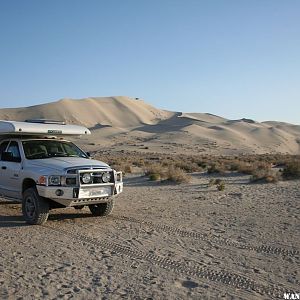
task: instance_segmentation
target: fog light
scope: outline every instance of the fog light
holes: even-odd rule
[[[64,191],[60,189],[59,189],[55,191],[55,194],[58,196],[62,196],[64,193]]]
[[[91,183],[91,180],[92,178],[90,173],[84,173],[82,176],[82,182],[85,184]]]
[[[104,173],[102,175],[102,180],[104,183],[108,183],[109,182],[111,178],[111,174],[108,172]]]

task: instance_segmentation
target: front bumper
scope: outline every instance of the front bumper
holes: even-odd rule
[[[105,203],[109,201],[110,198],[119,194],[123,191],[123,187],[122,176],[120,178],[121,180],[114,183],[90,184],[75,186],[51,186],[37,185],[37,190],[39,195],[46,198],[50,199],[63,205],[67,207],[72,206],[85,205],[101,203]]]

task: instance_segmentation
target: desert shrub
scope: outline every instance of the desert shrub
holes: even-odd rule
[[[149,175],[149,179],[152,181],[157,181],[161,180],[161,175],[157,173],[152,173]]]
[[[191,177],[182,170],[182,169],[171,166],[172,167],[169,167],[167,175],[167,180],[169,180],[176,183],[187,183],[191,181]]]
[[[215,185],[216,187],[219,191],[223,191],[225,188],[225,183],[222,179],[216,178],[218,179],[213,178],[209,180],[208,186],[210,186],[210,187]]]
[[[180,161],[182,162],[177,162],[175,163],[175,167],[178,168],[182,169],[188,173],[197,172],[202,171],[202,168],[195,163],[187,161]]]
[[[163,180],[168,180],[177,183],[186,183],[190,181],[191,177],[185,173],[182,169],[174,167],[175,166],[170,166],[167,168],[165,167],[161,164],[152,164],[154,165],[149,165],[145,171],[145,175],[149,176],[149,179],[154,181]]]
[[[203,170],[203,168],[199,166],[199,165],[195,163],[193,163],[186,165],[187,166],[183,169],[185,170],[189,173],[196,172],[202,172]]]
[[[166,170],[161,164],[157,163],[153,164],[151,164],[146,166],[145,169],[145,175],[150,176],[152,174],[159,174],[162,178],[166,176],[165,173],[166,175]]]
[[[225,185],[224,181],[221,181],[221,182],[217,184],[217,188],[220,192],[221,191],[225,190]]]
[[[237,166],[237,170],[239,173],[248,174],[253,174],[254,170],[257,168],[255,164],[253,162],[252,164],[250,163],[240,162]]]
[[[208,170],[207,169],[208,174],[219,173],[225,173],[226,169],[224,165],[222,164],[212,163],[214,164],[209,165]]]
[[[250,179],[251,182],[257,182],[274,183],[279,181],[280,176],[278,172],[273,170],[270,168],[268,169],[258,169],[254,171]]]
[[[197,165],[203,169],[206,169],[207,168],[207,164],[203,162],[198,162]]]
[[[123,169],[124,167],[124,172],[127,173],[132,173],[132,166],[128,164],[124,165]]]
[[[282,177],[285,179],[295,179],[300,178],[300,161],[295,161],[288,163],[284,168],[282,173]]]

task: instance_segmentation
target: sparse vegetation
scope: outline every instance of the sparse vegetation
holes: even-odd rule
[[[191,181],[191,177],[182,170],[182,169],[174,167],[169,167],[168,171],[168,175],[167,180],[169,180],[176,183],[187,183]]]
[[[251,182],[258,182],[273,183],[278,182],[278,181],[280,178],[279,172],[271,169],[272,168],[264,168],[266,169],[261,168],[263,169],[258,169],[252,173],[252,175],[250,179]]]
[[[122,150],[117,152],[105,151],[97,151],[93,153],[94,158],[106,161],[115,169],[128,173],[138,172],[140,173],[145,172],[149,176],[151,170],[152,174],[156,174],[152,180],[167,180],[169,176],[175,183],[177,179],[173,178],[168,170],[171,169],[177,174],[181,173],[180,180],[185,181],[184,177],[187,173],[200,172],[206,171],[210,174],[223,174],[227,172],[236,172],[251,175],[251,182],[277,182],[281,177],[279,172],[275,171],[272,167],[277,166],[283,167],[282,178],[289,179],[300,178],[300,156],[277,154],[249,155],[229,156],[192,155],[160,153],[144,153],[135,151],[129,152]],[[156,172],[151,168],[160,168]],[[213,182],[208,185],[214,185]]]
[[[284,168],[282,173],[282,177],[285,179],[299,179],[300,177],[300,162],[299,160],[297,161],[293,161],[288,163]]]
[[[149,179],[152,181],[160,181],[161,179],[161,175],[157,173],[153,173],[149,174]]]
[[[150,177],[148,178],[153,181],[164,180],[168,180],[172,182],[179,183],[186,183],[190,181],[191,177],[187,174],[181,169],[173,166],[166,167],[161,164],[154,164],[149,166],[148,166],[145,172],[146,175]]]
[[[226,169],[224,164],[222,163],[213,163],[208,167],[207,172],[210,174],[216,173],[221,174],[225,173]]]
[[[209,187],[216,186],[217,190],[222,191],[225,189],[225,183],[222,179],[216,178],[218,179],[213,178],[212,177],[209,181],[208,185]]]
[[[217,183],[217,188],[220,192],[221,191],[225,190],[225,184],[222,180],[218,185]]]

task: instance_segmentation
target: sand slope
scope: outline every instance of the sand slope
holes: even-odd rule
[[[0,109],[0,119],[24,120],[34,118],[47,118],[65,120],[69,123],[78,123],[90,127],[102,125],[109,125],[124,128],[138,125],[143,123],[148,124],[152,124],[158,121],[158,120],[166,118],[173,114],[155,108],[141,100],[136,100],[126,97],[95,97],[91,98],[88,98],[76,100],[70,99],[62,99],[56,102],[28,107],[12,109]]]
[[[295,154],[300,154],[300,126],[287,123],[271,121],[260,123],[250,119],[231,120],[207,113],[190,113],[172,112],[158,109],[146,103],[142,100],[120,96],[118,97],[92,97],[78,100],[70,99],[63,99],[56,102],[28,107],[8,109],[0,109],[0,119],[9,120],[23,120],[33,118],[46,118],[64,120],[70,123],[81,124],[90,128],[95,134],[77,142],[88,145],[107,147],[113,147],[128,150],[138,146],[140,150],[155,151],[182,152],[220,154],[257,153],[272,153],[277,152]]]

